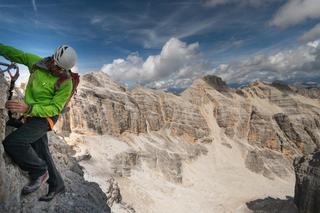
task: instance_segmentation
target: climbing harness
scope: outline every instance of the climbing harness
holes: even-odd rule
[[[0,73],[5,73],[6,71],[9,75],[11,80],[10,83],[9,87],[7,100],[11,100],[13,95],[13,91],[15,86],[15,83],[19,76],[19,67],[14,63],[13,62],[10,64],[0,62]],[[8,113],[9,119],[12,119],[12,113],[10,110]],[[12,71],[16,71],[15,72],[13,75]]]

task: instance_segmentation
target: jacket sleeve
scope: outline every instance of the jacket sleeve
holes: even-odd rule
[[[26,65],[29,69],[30,72],[32,72],[32,65],[36,63],[42,59],[41,57],[33,54],[27,53],[10,46],[6,46],[0,43],[0,55],[13,62]]]
[[[60,114],[68,100],[71,95],[73,87],[72,84],[72,80],[70,79],[62,83],[59,90],[57,91],[56,92],[53,98],[50,103],[51,104],[46,105],[38,104],[33,104],[27,115],[31,116],[42,117],[51,117]]]

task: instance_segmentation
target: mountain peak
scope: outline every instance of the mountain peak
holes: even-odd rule
[[[282,81],[277,80],[277,81],[272,82],[271,85],[272,86],[282,91],[292,91],[292,90],[289,85]]]
[[[248,87],[262,87],[266,85],[267,84],[259,80],[256,80],[248,84]]]
[[[222,78],[214,75],[207,75],[202,78],[206,83],[207,83],[218,91],[225,91],[229,88],[228,87],[224,81],[223,82]]]
[[[100,71],[94,71],[84,75],[81,77],[85,85],[89,87],[93,87],[97,88],[98,87],[103,88],[107,88],[115,90],[126,91],[126,88],[123,86],[118,82],[113,80],[107,73]],[[81,81],[80,81],[81,83],[83,82]]]

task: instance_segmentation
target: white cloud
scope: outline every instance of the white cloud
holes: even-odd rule
[[[177,38],[180,39],[186,38],[190,36],[196,35],[209,29],[215,27],[213,26],[219,22],[214,19],[204,19],[200,21],[189,21],[186,23],[178,23],[170,19],[166,19],[153,29],[149,29],[139,30],[135,32],[141,36],[138,36],[138,40],[142,40],[138,43],[142,43],[145,48],[158,47],[170,38],[172,35]]]
[[[219,5],[226,4],[231,1],[225,0],[207,0],[206,2],[205,0],[205,5],[208,6],[212,6],[213,7]]]
[[[147,87],[158,89],[162,89],[165,90],[169,88],[185,88],[191,85],[193,81],[196,77],[192,77],[194,78],[187,78],[175,79],[161,80],[153,82],[151,82],[145,85]]]
[[[316,41],[308,42],[307,45],[315,48],[317,48],[319,45],[320,47],[320,40],[314,40]]]
[[[90,17],[90,23],[94,25],[94,24],[98,24],[104,22],[106,18],[105,16],[101,15],[95,15],[92,17]]]
[[[32,0],[32,3],[34,12],[37,12],[37,8],[36,1],[34,0]]]
[[[277,13],[276,13],[271,22],[272,25],[280,27],[286,27],[297,24],[306,20],[306,19],[319,18],[320,16],[320,4],[319,0],[289,0],[285,5],[281,7]]]
[[[180,79],[191,79],[208,69],[207,63],[201,56],[198,50],[200,44],[194,43],[189,45],[176,38],[171,38],[163,47],[159,55],[153,55],[144,60],[136,53],[131,54],[125,59],[115,59],[111,64],[107,64],[102,67],[102,71],[105,72],[114,79],[120,81],[130,81],[134,80],[147,85],[148,86],[158,88],[163,88],[168,85],[181,84],[185,82]]]
[[[312,41],[318,38],[320,38],[320,23],[318,24],[310,30],[302,35],[300,38],[301,41],[305,42]]]
[[[116,59],[110,64],[106,64],[101,69],[114,79],[123,82],[135,82],[153,88],[161,89],[174,88],[184,88],[190,86],[193,80],[208,74],[212,74],[217,75],[229,83],[235,82],[240,83],[247,83],[258,79],[263,81],[286,80],[309,80],[313,77],[320,78],[320,40],[314,41],[294,48],[276,52],[270,55],[262,54],[258,54],[247,59],[227,64],[221,64],[215,68],[211,67],[198,51],[199,47],[199,43],[187,44],[175,38],[171,38],[163,47],[159,55],[154,55],[150,56],[145,60],[136,53],[132,53],[126,59]]]
[[[271,2],[280,1],[278,0],[205,0],[204,3],[206,6],[213,7],[220,5],[231,4],[238,4],[242,6],[251,6],[258,7],[262,5],[267,4]]]
[[[304,77],[307,77],[319,75],[320,65],[320,48],[319,41],[315,41],[304,45],[302,45],[294,49],[284,50],[271,55],[256,55],[248,59],[242,61],[229,64],[225,64],[221,65],[214,70],[214,74],[218,75],[228,82],[232,82],[243,83],[252,81],[258,79],[267,81],[280,80],[303,80]]]
[[[102,69],[101,70],[105,72],[114,79],[117,80],[131,80],[140,79],[143,73],[142,67],[143,63],[143,61],[141,57],[136,53],[132,53],[125,59],[117,59],[113,60],[113,63],[103,65]],[[147,76],[142,77],[146,79]]]

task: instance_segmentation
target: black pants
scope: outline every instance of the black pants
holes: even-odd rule
[[[19,167],[23,170],[28,171],[31,179],[34,180],[45,173],[47,169],[49,173],[49,178],[48,183],[51,190],[64,184],[62,178],[60,174],[57,170],[55,166],[54,162],[49,151],[48,142],[47,132],[49,129],[49,124],[46,118],[33,117],[29,119],[25,124],[20,125],[20,127],[6,137],[3,142],[4,148],[7,153]],[[53,121],[56,122],[58,118],[57,116],[52,118]]]

